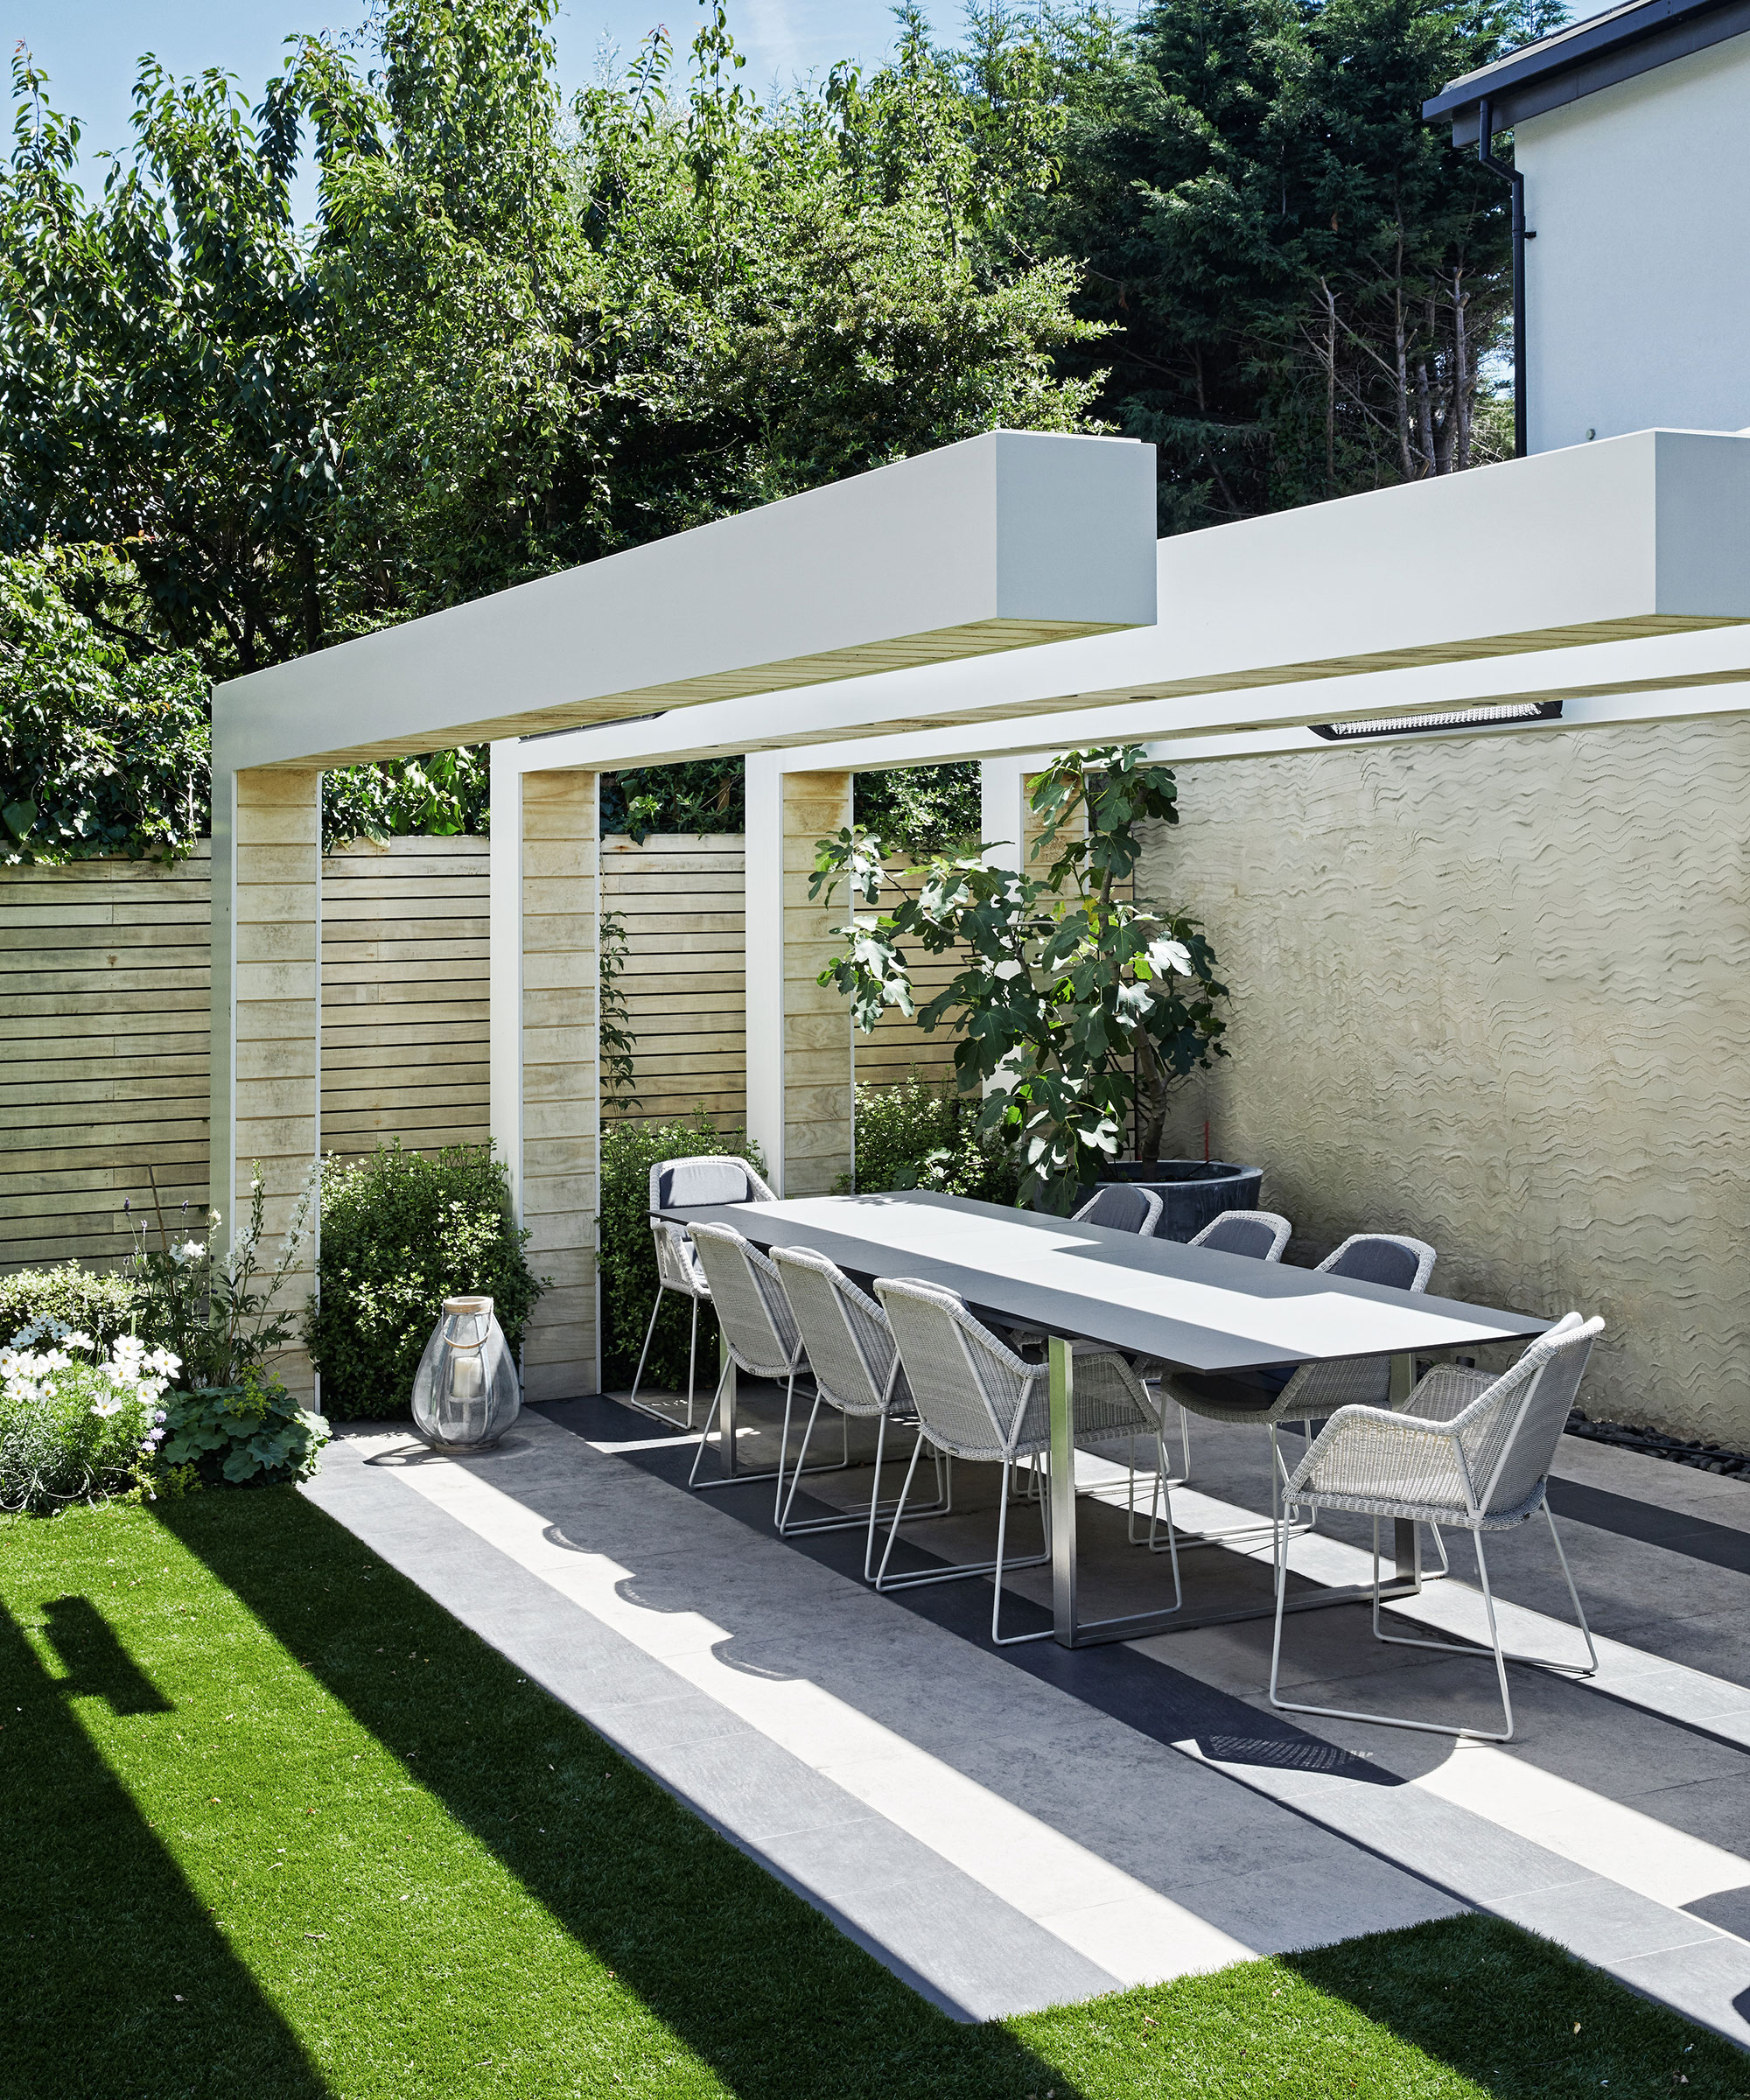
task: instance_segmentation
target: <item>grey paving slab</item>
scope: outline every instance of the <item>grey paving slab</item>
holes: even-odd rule
[[[1573,1437],[1562,1438],[1552,1470],[1558,1477],[1583,1482],[1672,1511],[1688,1511],[1740,1530],[1750,1531],[1750,1482]]]
[[[552,1590],[384,1473],[359,1463],[340,1443],[304,1492],[458,1618],[587,1720],[669,1789],[922,1992],[959,2019],[983,2020],[1096,1995],[1116,1987],[1116,1979],[901,1830],[873,1816],[819,1775],[625,1641],[563,1603]],[[743,1821],[750,1806],[758,1811],[760,1831]]]
[[[1697,2021],[1726,2034],[1741,2041],[1750,2013],[1750,1995],[1746,1992],[1742,1964],[1742,1942],[1722,1936],[1713,1940],[1647,1955],[1632,1956],[1600,1964],[1629,1986]]]
[[[1267,1709],[1268,1627],[1213,1628],[1126,1650],[1181,1683],[1231,1695],[1220,1726],[1141,1729],[948,1626],[919,1616],[736,1515],[719,1498],[695,1496],[535,1417],[516,1445],[468,1469],[539,1520],[548,1543],[626,1570],[616,1588],[659,1643],[665,1619],[682,1640],[697,1614],[718,1629],[703,1664],[774,1686],[813,1689],[1175,1905],[1215,1933],[1261,1951],[1310,1945],[1477,1906],[1515,1918],[1742,2042],[1750,2040],[1750,1945],[1733,1936],[1730,1889],[1715,1919],[1653,1899],[1415,1782],[1452,1752],[1446,1740],[1294,1717],[1296,1734]],[[959,1949],[992,1901],[991,1945],[1015,1941],[1060,1999],[1112,1986],[1111,1970],[1045,1931],[1036,1891],[1022,1910],[894,1824],[908,1812],[883,1794],[884,1778],[816,1752],[762,1762],[778,1746],[698,1688],[699,1658],[653,1659],[602,1626],[569,1652],[590,1615],[563,1597],[533,1607],[523,1598],[515,1620],[538,1676],[689,1799],[716,1798],[722,1827],[892,1964],[962,2009],[990,1998],[993,1980]],[[1645,1648],[1622,1661],[1673,1709],[1718,1706],[1714,1735],[1535,1670],[1513,1673],[1525,1766],[1732,1853],[1743,1846],[1750,1778],[1750,1618],[1738,1605],[1747,1576],[1602,1527],[1564,1524],[1583,1592],[1601,1633]],[[1485,1718],[1494,1710],[1490,1664],[1379,1647],[1359,1609],[1303,1615],[1294,1622],[1292,1682],[1368,1704],[1425,1701],[1431,1718]],[[1563,1618],[1567,1604],[1543,1530],[1526,1528],[1491,1552],[1501,1595]],[[1198,1424],[1199,1488],[1256,1507],[1263,1475],[1256,1435]],[[1123,1546],[1123,1511],[1093,1510],[1082,1529],[1096,1582],[1158,1586],[1165,1564]],[[1660,1491],[1684,1469],[1582,1445],[1576,1476],[1608,1494]],[[353,1466],[376,1480],[352,1510],[414,1562],[434,1514],[398,1483],[417,1516],[379,1511],[387,1470]],[[965,1519],[917,1534],[920,1544],[947,1552],[984,1543],[990,1485],[967,1468]],[[1268,1586],[1268,1572],[1219,1551],[1186,1556],[1186,1582],[1241,1596]],[[1713,1476],[1696,1475],[1663,1509],[1707,1522],[1740,1505]],[[1705,1956],[1681,1996],[1663,1964],[1673,1948]],[[830,1476],[814,1484],[822,1502],[846,1506],[857,1480]],[[475,1546],[538,1592],[546,1586],[475,1540]],[[920,1903],[942,1928],[914,1946]],[[1671,1670],[1665,1661],[1682,1644],[1709,1657]],[[453,1558],[470,1592],[484,1563]]]
[[[1489,1907],[1515,1922],[1570,1947],[1582,1940],[1591,1961],[1600,1966],[1664,1954],[1673,1950],[1707,1947],[1721,1942],[1724,1936],[1703,1921],[1652,1901],[1599,1876],[1587,1874],[1552,1887],[1503,1896]],[[1726,1951],[1736,1978],[1735,1992],[1742,1992],[1750,1977],[1745,1944],[1733,1941]]]
[[[666,1608],[695,1608],[703,1596],[715,1621],[735,1624],[724,1661],[809,1681],[1128,1872],[1250,1945],[1272,1950],[1310,1943],[1302,1906],[1284,1894],[1270,1904],[1267,1874],[1242,1889],[1246,1873],[1265,1861],[1306,1863],[1309,1880],[1324,1877],[1340,1936],[1450,1912],[1451,1900],[1387,1863],[1333,1843],[1330,1833],[1241,1802],[1219,1777],[1182,1761],[1172,1751],[893,1604],[696,1499],[654,1481],[626,1482],[620,1463],[591,1452],[567,1463],[561,1443],[522,1487],[508,1468],[494,1477],[559,1514],[556,1530],[616,1558],[637,1557],[639,1597]],[[1171,1803],[1158,1816],[1137,1814],[1142,1801]]]

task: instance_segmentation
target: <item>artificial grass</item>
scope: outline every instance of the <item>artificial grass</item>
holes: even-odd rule
[[[0,2094],[288,2100],[420,2096],[731,2095],[747,2100],[1110,2100],[1151,2096],[1456,2100],[1461,2096],[1669,2095],[1750,2097],[1750,2064],[1732,2048],[1501,1922],[1469,1916],[981,2028],[953,2024],[616,1755],[595,1735],[292,1490],[203,1494],[152,1510],[112,1508],[0,1526],[0,1804],[8,1843],[0,1905],[6,1965]]]

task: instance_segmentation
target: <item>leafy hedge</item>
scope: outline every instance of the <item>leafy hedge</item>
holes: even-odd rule
[[[629,1384],[638,1360],[659,1282],[648,1215],[649,1167],[665,1158],[725,1153],[748,1158],[763,1173],[764,1159],[743,1131],[718,1133],[701,1109],[692,1122],[616,1124],[604,1130],[598,1261],[602,1284],[606,1376],[610,1386]],[[691,1312],[690,1303],[670,1292],[664,1298],[645,1378],[660,1388],[685,1390]],[[716,1324],[707,1307],[701,1310],[699,1324],[700,1362],[708,1379],[715,1364]]]
[[[996,1136],[980,1133],[976,1127],[980,1103],[976,1097],[960,1096],[952,1086],[934,1087],[914,1072],[898,1086],[856,1088],[855,1155],[856,1187],[863,1193],[919,1188],[1010,1205],[1017,1201],[1022,1170],[1014,1150]],[[840,1189],[850,1187],[849,1176],[841,1178]]]
[[[5,1346],[22,1329],[50,1320],[90,1335],[95,1342],[106,1345],[132,1330],[144,1305],[140,1287],[130,1275],[85,1271],[71,1260],[61,1267],[0,1275],[0,1347]],[[141,1338],[151,1341],[159,1338],[146,1334]]]
[[[487,1144],[445,1148],[435,1156],[403,1150],[396,1138],[354,1166],[330,1160],[322,1178],[319,1302],[314,1300],[304,1330],[312,1360],[324,1379],[324,1410],[332,1416],[381,1419],[407,1414],[418,1361],[447,1296],[480,1292],[490,1295],[508,1343],[514,1353],[542,1288],[523,1256],[528,1233],[514,1226],[506,1168]]]
[[[189,652],[162,653],[136,662],[69,599],[68,590],[99,587],[101,558],[94,550],[0,556],[0,864],[50,864],[103,854],[176,860],[189,854],[206,827],[209,799],[208,680]]]

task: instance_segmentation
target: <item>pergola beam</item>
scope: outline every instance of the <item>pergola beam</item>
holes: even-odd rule
[[[334,766],[836,681],[1151,623],[1155,620],[1154,450],[1131,441],[998,430],[324,650],[227,683],[214,695],[214,771],[282,765]]]
[[[1152,628],[1040,647],[1008,657],[924,667],[856,682],[776,691],[526,746],[522,766],[589,763],[605,769],[788,749],[802,770],[826,761],[873,766],[1017,754],[1068,743],[1221,733],[1495,700],[1626,694],[1750,677],[1750,575],[1736,552],[1750,540],[1750,437],[1646,432],[1159,542],[1159,622]],[[861,748],[822,762],[816,749],[844,740]]]

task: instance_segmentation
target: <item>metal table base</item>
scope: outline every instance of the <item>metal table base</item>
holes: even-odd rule
[[[1207,1626],[1274,1618],[1274,1597],[1264,1605],[1198,1612],[1187,1606],[1083,1621],[1078,1609],[1075,1452],[1073,1426],[1074,1363],[1071,1342],[1054,1335],[1049,1340],[1051,1550],[1054,1639],[1060,1646],[1073,1648],[1133,1640]],[[1415,1522],[1398,1520],[1393,1525],[1393,1579],[1382,1582],[1379,1593],[1382,1603],[1419,1593],[1423,1586],[1420,1530]],[[1368,1584],[1322,1589],[1317,1594],[1289,1599],[1284,1608],[1292,1614],[1373,1599],[1373,1586]],[[1392,1358],[1390,1396],[1394,1406],[1407,1397],[1414,1381],[1414,1358],[1402,1354]]]

